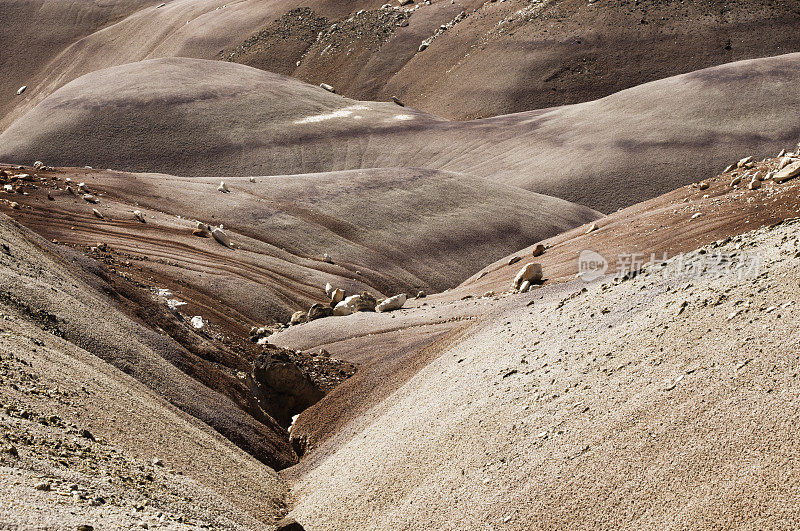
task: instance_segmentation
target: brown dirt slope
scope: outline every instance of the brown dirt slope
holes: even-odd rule
[[[245,335],[250,326],[288,320],[293,312],[325,300],[324,286],[328,282],[354,293],[365,289],[388,296],[401,292],[438,291],[454,287],[484,265],[487,257],[494,258],[600,217],[595,211],[556,199],[463,175],[427,170],[382,169],[293,176],[224,179],[231,193],[218,193],[219,179],[69,169],[41,172],[29,167],[33,182],[13,180],[15,193],[6,195],[1,208],[49,239],[84,249],[103,241],[111,248],[104,256],[118,273],[154,288],[169,288],[177,298],[190,302],[185,315],[202,315],[234,334]],[[212,239],[192,236],[196,221],[224,226],[237,248],[229,250]],[[66,191],[68,177],[73,189],[82,181],[101,199],[96,206]],[[138,222],[131,212],[138,209],[145,215],[147,223]],[[8,208],[12,200],[23,206],[19,211]],[[105,219],[97,219],[91,210],[99,210]],[[230,361],[231,370],[247,370]],[[322,260],[325,253],[331,255],[333,264]],[[12,176],[24,170],[8,170]]]
[[[159,2],[144,2],[140,0],[127,0],[123,2],[65,2],[49,0],[24,0],[0,2],[0,19],[4,21],[3,30],[8,36],[0,62],[4,74],[0,80],[0,129],[4,128],[44,98],[68,82],[92,71],[151,58],[179,56],[212,59],[224,48],[241,44],[243,37],[258,32],[273,20],[298,6],[294,0],[246,0],[235,2],[219,0],[171,0],[160,6]],[[379,0],[353,0],[346,2],[326,0],[312,0],[304,4],[322,16],[335,19],[343,17],[352,11],[381,5]],[[24,94],[16,97],[15,93],[22,84],[29,86]]]
[[[122,3],[29,0],[0,3],[0,15],[9,36],[0,65],[7,74],[0,81],[0,130],[64,84],[92,71],[146,59],[178,56],[210,59],[228,55],[258,33],[281,27],[280,39],[269,39],[269,53],[241,58],[248,64],[265,67],[312,83],[329,82],[350,98],[387,101],[392,95],[436,115],[458,119],[471,119],[592,100],[638,84],[724,63],[800,51],[796,29],[800,16],[792,2],[763,2],[756,0],[680,2],[676,0],[639,2],[612,0],[589,3],[582,0],[437,1],[409,6],[409,25],[399,26],[380,15],[381,0],[311,0],[302,6],[330,22],[317,41],[304,24],[283,25],[280,20],[299,5],[289,0],[272,1],[172,0],[163,5],[132,0]],[[13,95],[21,84],[30,87],[21,97]],[[428,48],[420,53],[420,43],[436,36]]]
[[[668,280],[656,268],[626,282],[585,285],[578,280],[555,292],[544,287],[530,307],[524,301],[485,312],[486,318],[465,340],[451,347],[373,410],[347,441],[297,480],[292,491],[297,503],[292,514],[307,526],[322,529],[369,527],[378,529],[459,528],[477,529],[491,526],[504,529],[630,527],[642,528],[789,527],[795,522],[794,502],[785,489],[798,483],[797,449],[798,339],[798,228],[796,222],[732,239],[725,245],[712,245],[691,256],[696,264],[715,251],[747,261],[760,255],[762,267],[745,276],[709,274]]]
[[[508,294],[511,278],[521,265],[491,267],[491,272],[454,290],[412,302],[396,317],[360,315],[296,326],[272,338],[275,343],[306,348],[330,348],[337,356],[358,358],[367,369],[298,418],[291,436],[307,438],[311,452],[288,472],[296,504],[293,514],[307,525],[327,529],[368,525],[391,530],[432,526],[479,528],[487,524],[508,528],[625,526],[675,528],[742,524],[758,527],[779,527],[793,521],[792,503],[779,493],[798,473],[786,460],[795,453],[796,419],[790,403],[798,391],[796,329],[798,259],[798,182],[764,182],[758,190],[729,183],[738,174],[773,171],[780,158],[707,180],[709,187],[689,186],[599,220],[597,231],[576,230],[546,242],[549,247],[540,259],[549,282],[528,294]],[[608,277],[588,284],[574,278],[578,254],[588,247],[612,258]],[[615,279],[615,255],[627,252],[659,257],[632,279]],[[390,391],[375,397],[382,362],[392,364],[399,360],[422,360],[428,366],[395,373]],[[449,338],[441,336],[446,325],[470,325]],[[328,420],[333,412],[350,418],[342,425]],[[490,287],[496,294],[480,295]]]
[[[178,322],[176,317],[138,290],[117,279],[98,263],[65,247],[55,247],[29,232],[14,227],[8,219],[4,223],[4,242],[11,250],[3,255],[7,266],[0,269],[3,289],[2,301],[31,317],[44,329],[76,345],[135,378],[184,412],[199,419],[260,460],[277,469],[293,464],[295,457],[288,445],[284,430],[265,413],[247,388],[236,376],[236,370],[247,370],[246,361],[202,337],[188,338],[187,324]]]
[[[486,267],[456,289],[408,302],[405,309],[389,316],[364,314],[330,320],[326,319],[288,329],[269,338],[273,344],[310,351],[324,348],[336,357],[359,362],[361,369],[357,375],[300,416],[292,431],[292,437],[300,439],[311,449],[300,463],[289,471],[290,477],[302,476],[359,434],[387,397],[454,342],[469,344],[471,331],[480,327],[484,319],[530,303],[535,307],[545,292],[539,289],[527,294],[510,294],[512,279],[524,264],[534,261],[542,264],[550,297],[561,297],[572,292],[565,283],[576,278],[579,256],[585,250],[597,251],[609,261],[606,281],[621,272],[637,269],[652,260],[661,261],[760,227],[773,225],[800,215],[800,180],[779,184],[766,180],[759,189],[751,190],[745,185],[729,186],[736,176],[759,173],[763,176],[778,167],[782,158],[772,159],[705,180],[709,187],[701,189],[696,183],[604,217],[596,222],[599,229],[586,235],[588,224],[542,242],[548,247],[544,255],[533,259],[530,246]]]
[[[608,262],[608,274],[613,275],[654,260],[674,256],[737,234],[800,216],[800,183],[793,181],[781,184],[768,179],[757,189],[748,189],[752,176],[757,175],[763,178],[780,167],[784,157],[774,157],[754,162],[751,168],[738,168],[686,186],[604,217],[596,223],[597,230],[587,233],[588,224],[563,233],[543,242],[547,249],[545,254],[536,258],[531,257],[532,245],[487,266],[463,283],[455,293],[482,293],[488,290],[503,291],[509,289],[512,279],[519,269],[518,264],[508,265],[511,257],[542,263],[548,281],[561,282],[574,279],[578,273],[578,259],[581,252],[588,250],[600,253]],[[791,160],[800,160],[797,147]],[[743,182],[731,187],[736,178]],[[709,185],[700,187],[700,182]]]
[[[800,14],[792,2],[733,1],[707,0],[687,2],[672,0],[653,1],[607,0],[588,2],[581,0],[510,0],[506,2],[486,2],[475,12],[467,9],[468,18],[443,33],[423,52],[415,54],[385,85],[377,97],[395,94],[404,98],[410,104],[440,116],[459,119],[470,119],[593,100],[643,83],[730,62],[800,51],[800,39],[794,30],[800,23]],[[363,98],[362,93],[343,91],[347,95]],[[342,76],[343,87],[347,87],[347,77]],[[411,19],[423,16],[424,8]]]
[[[251,528],[258,521],[270,523],[283,505],[284,488],[276,472],[231,443],[273,454],[261,459],[284,464],[291,458],[283,436],[248,416],[223,394],[224,383],[215,391],[195,381],[173,365],[185,353],[165,335],[158,335],[128,317],[112,289],[96,289],[81,270],[93,268],[88,261],[54,246],[0,214],[0,277],[3,288],[0,300],[0,420],[3,443],[16,447],[12,453],[5,445],[0,453],[0,464],[4,469],[0,489],[3,524],[25,528],[42,525],[89,524],[127,527],[157,516],[159,507],[172,521],[207,522],[227,528]],[[68,497],[34,490],[34,484],[43,480]],[[78,484],[78,496],[70,496],[70,483]],[[191,499],[203,500],[201,510]],[[115,525],[107,519],[122,518]]]
[[[389,103],[356,102],[288,78],[229,63],[188,59],[165,59],[142,62],[92,73],[63,87],[0,135],[0,160],[31,163],[38,158],[54,165],[91,166],[190,175],[270,175],[384,167],[415,167],[458,172],[499,181],[608,212],[659,195],[694,180],[693,175],[713,173],[743,151],[762,156],[798,139],[800,129],[789,110],[800,103],[796,85],[800,70],[800,54],[734,63],[639,86],[593,102],[469,122],[451,122]]]

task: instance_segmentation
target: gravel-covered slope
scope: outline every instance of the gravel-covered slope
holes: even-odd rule
[[[0,523],[13,529],[76,529],[83,524],[98,529],[145,526],[189,529],[204,524],[226,529],[248,529],[272,523],[284,506],[285,488],[277,473],[221,435],[221,431],[244,447],[261,452],[264,460],[289,461],[270,445],[285,443],[284,438],[247,416],[218,391],[213,391],[182,373],[159,356],[170,354],[169,339],[162,337],[160,351],[145,339],[147,334],[112,303],[113,295],[90,287],[79,274],[69,271],[80,263],[60,258],[46,242],[3,217],[0,222],[0,269],[3,289],[0,295],[0,468]]]
[[[313,529],[367,527],[376,529],[447,528],[591,528],[604,527],[673,528],[723,526],[780,527],[794,522],[794,504],[788,493],[800,475],[796,465],[798,370],[797,287],[799,278],[797,221],[762,229],[669,261],[666,271],[655,267],[629,281],[574,282],[519,296],[489,312],[479,327],[424,369],[368,415],[369,422],[344,445],[301,476],[293,489],[298,504],[292,513]],[[709,265],[717,252],[744,268],[741,275],[710,267],[699,276],[676,276],[685,264]]]

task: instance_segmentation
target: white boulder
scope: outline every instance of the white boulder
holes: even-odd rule
[[[519,271],[514,280],[513,287],[516,290],[520,289],[521,285],[526,281],[530,283],[540,281],[543,276],[542,268],[541,264],[532,262],[527,264]]]
[[[345,316],[354,313],[352,307],[344,300],[336,304],[333,315],[336,316]]]
[[[407,294],[399,294],[392,297],[388,298],[376,305],[375,311],[380,312],[387,312],[401,309],[405,303],[407,299]]]
[[[784,168],[778,172],[773,176],[773,181],[780,183],[787,181],[796,177],[800,174],[800,161],[789,165]]]

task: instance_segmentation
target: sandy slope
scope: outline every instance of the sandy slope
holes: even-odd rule
[[[530,248],[521,250],[487,267],[457,288],[407,303],[407,309],[388,315],[361,314],[341,319],[326,319],[288,329],[269,338],[274,344],[311,351],[324,348],[334,356],[355,361],[361,366],[356,376],[336,389],[322,401],[302,413],[293,428],[292,435],[312,450],[287,474],[292,478],[304,475],[366,428],[375,411],[381,411],[383,401],[428,363],[459,342],[469,342],[469,332],[485,318],[520,306],[530,300],[524,296],[507,297],[512,279],[526,262],[535,261],[543,265],[547,287],[575,279],[580,255],[585,250],[597,251],[608,260],[608,273],[627,272],[648,262],[674,256],[765,225],[772,225],[800,215],[797,181],[780,184],[765,182],[759,190],[729,186],[735,174],[760,171],[764,174],[778,166],[780,159],[772,158],[749,169],[742,169],[706,180],[709,188],[701,189],[696,183],[597,220],[599,229],[588,234],[586,225],[544,241],[547,251],[541,257],[531,258]]]
[[[800,129],[788,109],[799,104],[796,86],[800,54],[740,62],[650,83],[589,103],[468,122],[450,122],[389,103],[355,102],[293,80],[230,63],[183,59],[167,59],[142,62],[92,73],[63,87],[0,135],[0,161],[29,163],[39,159],[53,165],[91,166],[186,175],[277,175],[367,168],[408,167],[452,171],[489,179],[572,201],[606,212],[651,198],[694,180],[696,175],[715,173],[743,152],[762,157],[798,140]]]
[[[720,2],[715,0],[630,2],[626,0],[587,2],[583,0],[537,1],[512,0],[505,2],[488,2],[450,30],[444,32],[424,52],[415,54],[386,84],[383,94],[404,96],[410,104],[441,116],[462,119],[490,116],[592,100],[643,83],[730,62],[799,51],[800,42],[794,29],[800,22],[800,16],[790,3],[743,0]]]
[[[368,528],[372,529],[465,528],[509,529],[627,527],[648,528],[703,528],[717,526],[778,527],[790,525],[796,517],[790,491],[800,473],[795,465],[798,418],[793,404],[800,389],[797,368],[797,316],[797,222],[733,239],[729,244],[705,249],[743,258],[761,256],[761,269],[744,276],[666,277],[656,269],[625,283],[594,283],[584,293],[582,281],[547,289],[495,306],[472,332],[366,415],[367,420],[338,451],[320,461],[294,484],[295,516],[312,529]],[[705,256],[693,253],[696,264]]]

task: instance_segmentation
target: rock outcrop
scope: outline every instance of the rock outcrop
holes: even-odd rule
[[[307,313],[307,320],[311,321],[322,318],[333,316],[333,309],[328,305],[318,303],[314,303],[310,308]]]
[[[276,351],[261,355],[254,361],[251,375],[256,388],[254,391],[265,410],[282,425],[287,428],[290,424],[292,416],[301,412],[320,400],[325,395],[311,380],[290,358],[287,354],[281,351]]]

